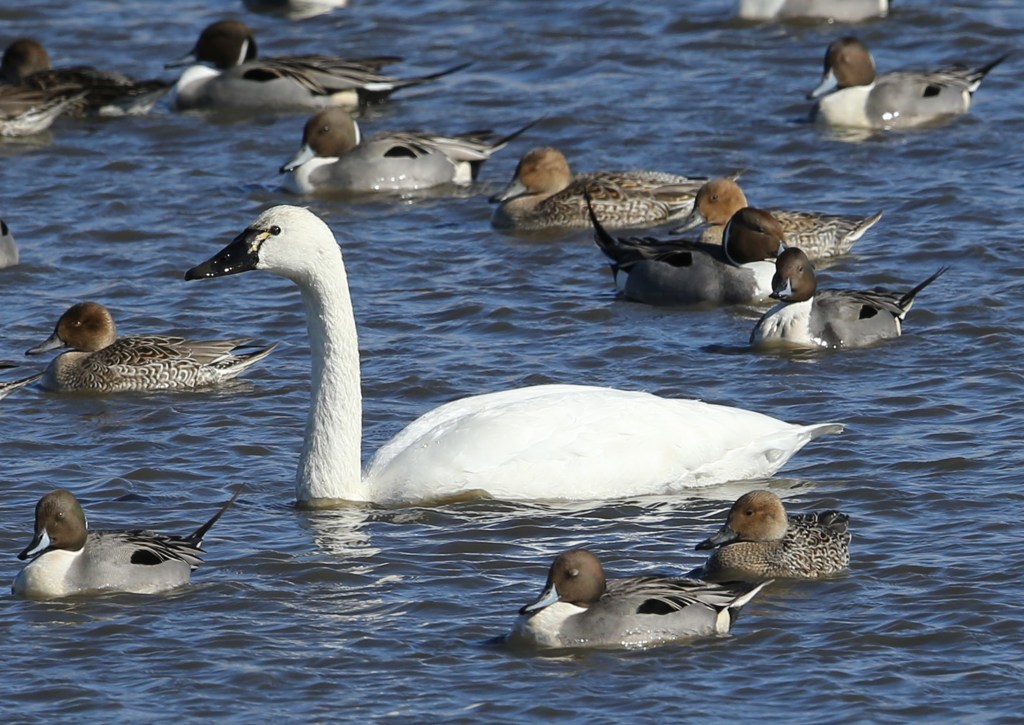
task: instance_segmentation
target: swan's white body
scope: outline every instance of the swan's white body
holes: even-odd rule
[[[441,406],[418,418],[378,451],[363,474],[360,467],[361,405],[358,349],[355,324],[341,252],[330,229],[316,216],[303,208],[282,206],[267,210],[221,254],[187,273],[189,279],[263,268],[297,282],[306,306],[313,364],[312,405],[296,481],[296,496],[301,503],[314,505],[343,500],[395,505],[484,494],[504,499],[593,499],[662,493],[734,480],[770,476],[811,439],[843,429],[837,424],[799,426],[741,409],[606,388],[566,385],[536,386],[465,398]]]

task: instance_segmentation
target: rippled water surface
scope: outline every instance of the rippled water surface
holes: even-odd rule
[[[190,531],[241,481],[249,490],[206,539],[209,556],[189,588],[164,597],[117,596],[51,603],[0,598],[2,719],[180,720],[184,718],[452,721],[668,719],[830,721],[1017,719],[1022,673],[1024,545],[1021,541],[1021,318],[1022,60],[1014,56],[985,80],[971,115],[937,128],[850,141],[807,124],[804,93],[817,85],[825,45],[847,29],[822,23],[744,24],[731,19],[732,3],[606,3],[593,0],[387,3],[353,0],[350,8],[299,23],[245,12],[241,2],[43,1],[0,7],[3,45],[23,34],[40,38],[58,65],[93,64],[151,78],[190,48],[203,25],[236,14],[254,27],[264,55],[302,52],[404,55],[403,74],[427,72],[470,59],[473,66],[433,86],[402,93],[364,118],[365,129],[511,130],[542,115],[546,120],[485,165],[480,183],[468,192],[415,199],[316,198],[302,201],[327,219],[344,247],[358,320],[364,373],[365,450],[372,451],[419,413],[458,396],[547,381],[608,385],[743,406],[797,422],[844,421],[848,431],[809,445],[772,481],[742,482],[673,497],[582,503],[474,501],[429,508],[302,511],[293,506],[293,478],[307,408],[309,361],[301,305],[292,285],[261,273],[186,285],[182,272],[215,252],[267,205],[288,201],[275,170],[298,148],[303,116],[220,123],[159,108],[145,118],[59,123],[43,137],[0,142],[1,214],[19,240],[24,264],[0,272],[4,359],[20,361],[70,303],[91,298],[111,306],[122,331],[253,337],[283,345],[243,380],[216,392],[95,397],[20,391],[0,403],[4,426],[0,547],[13,580],[39,495],[62,485],[78,493],[94,526]],[[901,340],[866,350],[796,358],[748,353],[743,347],[756,310],[658,310],[615,300],[606,267],[585,231],[555,241],[520,240],[491,231],[486,196],[508,181],[520,153],[543,143],[562,147],[576,169],[653,168],[701,176],[746,169],[743,184],[753,204],[886,215],[853,251],[821,276],[828,286],[908,288],[945,264],[952,270],[920,296]],[[646,651],[543,658],[510,651],[498,641],[520,606],[538,593],[553,554],[576,544],[595,549],[611,573],[685,571],[701,560],[691,547],[711,532],[738,493],[767,484],[795,511],[839,507],[852,516],[854,544],[850,574],[829,581],[776,584],[746,608],[731,636]],[[986,62],[1019,44],[1024,10],[1017,2],[908,3],[889,18],[856,26],[883,69],[958,60]]]

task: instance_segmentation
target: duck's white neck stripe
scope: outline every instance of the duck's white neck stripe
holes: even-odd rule
[[[247,39],[242,43],[236,65],[242,65],[246,60],[247,52],[249,45],[249,40]]]

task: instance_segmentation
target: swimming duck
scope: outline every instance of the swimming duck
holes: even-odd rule
[[[240,485],[233,495],[207,522],[186,537],[163,535],[144,530],[89,531],[84,511],[75,496],[69,490],[59,489],[41,497],[35,508],[35,533],[31,543],[17,556],[21,560],[32,559],[13,580],[12,594],[38,599],[47,599],[78,595],[119,592],[142,594],[158,593],[189,584],[191,571],[202,563],[203,537],[241,493]]]
[[[560,554],[552,563],[543,593],[536,601],[523,607],[510,635],[510,642],[521,641],[540,648],[555,649],[590,647],[641,647],[700,636],[728,633],[742,606],[751,600],[769,581],[754,585],[733,584],[726,586],[692,579],[652,576],[606,580],[600,561],[591,551],[575,549]]]
[[[53,360],[45,372],[42,385],[54,391],[111,392],[174,389],[189,389],[221,383],[236,377],[269,354],[276,345],[237,355],[233,351],[251,344],[248,338],[196,341],[175,337],[154,335],[118,337],[112,315],[103,305],[93,302],[82,302],[72,306],[60,317],[53,333],[47,340],[26,352],[32,355],[63,347],[71,349]]]
[[[38,41],[30,38],[22,38],[12,42],[5,50],[0,67],[0,74],[5,82],[39,90],[61,89],[81,93],[80,97],[63,111],[64,115],[83,116],[91,114],[103,116],[138,115],[148,113],[152,107],[170,88],[170,84],[160,80],[137,81],[121,73],[102,71],[86,66],[67,68],[53,68],[48,53]]]
[[[400,79],[381,74],[381,67],[401,60],[392,56],[347,60],[332,56],[316,55],[258,58],[256,41],[249,27],[237,20],[223,20],[212,24],[203,30],[194,48],[187,56],[166,65],[174,67],[196,63],[184,71],[174,87],[173,104],[178,111],[195,109],[239,113],[269,113],[318,109],[333,105],[355,110],[365,104],[383,101],[396,90],[426,83],[466,67],[468,62],[440,72],[414,78]]]
[[[849,566],[849,516],[834,510],[789,516],[778,496],[768,490],[755,490],[742,495],[731,507],[726,523],[712,536],[697,545],[696,550],[715,549],[705,563],[688,575],[711,581],[758,581],[777,577],[800,578],[819,578],[844,571]]]
[[[906,128],[965,113],[969,110],[973,95],[986,75],[1006,58],[1008,53],[981,67],[951,66],[933,71],[902,71],[876,75],[874,60],[866,46],[855,37],[843,37],[832,42],[825,53],[823,78],[818,86],[807,95],[811,99],[818,99],[813,114],[818,119],[830,125],[877,129]]]
[[[839,290],[818,291],[813,265],[798,247],[785,250],[776,261],[777,268],[772,281],[772,296],[782,301],[762,316],[751,332],[750,345],[775,342],[810,348],[834,348],[862,346],[901,335],[903,321],[918,294],[949,268],[943,267],[927,279],[906,293]]]
[[[647,304],[672,306],[705,304],[724,305],[755,303],[767,299],[771,292],[771,281],[775,268],[773,258],[784,249],[784,238],[780,224],[765,211],[747,207],[735,213],[726,227],[724,243],[715,245],[679,240],[660,240],[649,238],[617,238],[608,233],[592,209],[591,213],[597,247],[609,258],[617,289],[626,299]]]
[[[820,260],[845,254],[882,216],[882,212],[866,217],[771,209],[769,213],[778,221],[784,233],[787,245],[800,247],[811,259]],[[738,183],[731,179],[721,178],[708,181],[697,193],[693,210],[681,225],[670,231],[678,234],[705,224],[700,241],[710,244],[722,243],[724,227],[735,213],[748,205],[747,198]]]
[[[491,131],[481,131],[450,137],[414,132],[387,132],[363,139],[358,125],[349,112],[340,108],[327,108],[315,114],[305,123],[301,148],[292,160],[282,166],[279,172],[287,173],[286,188],[295,193],[307,193],[319,190],[373,191],[422,189],[450,183],[467,185],[476,179],[480,167],[493,154],[536,123],[531,123],[500,139],[496,139]]]
[[[512,180],[504,190],[492,196],[489,201],[499,204],[492,216],[492,225],[499,229],[526,231],[565,228],[587,228],[589,220],[584,192],[590,195],[592,203],[606,225],[613,228],[653,226],[684,217],[692,208],[694,196],[707,178],[693,178],[655,171],[603,171],[573,174],[564,155],[553,147],[531,149],[519,161]]]
[[[220,253],[185,273],[186,279],[202,279],[261,269],[292,280],[300,287],[306,311],[313,363],[312,403],[296,479],[296,498],[305,505],[328,506],[343,500],[396,505],[486,494],[503,499],[591,499],[657,493],[739,479],[771,475],[805,444],[820,435],[842,431],[841,424],[793,425],[754,412],[690,400],[662,398],[645,393],[587,386],[541,385],[458,399],[424,414],[382,447],[361,475],[361,387],[356,329],[342,254],[330,228],[310,210],[292,206],[276,206],[262,213]]]
[[[83,94],[67,88],[57,88],[49,90],[40,90],[18,86],[0,84],[0,137],[16,137],[32,135],[47,130],[60,115],[71,105],[80,100]]]

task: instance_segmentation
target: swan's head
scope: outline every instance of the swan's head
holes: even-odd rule
[[[255,269],[266,270],[301,283],[338,265],[341,261],[340,250],[331,230],[317,215],[305,208],[283,205],[265,210],[240,234],[222,250],[207,261],[192,268],[185,273],[185,280],[191,280],[230,275]]]

